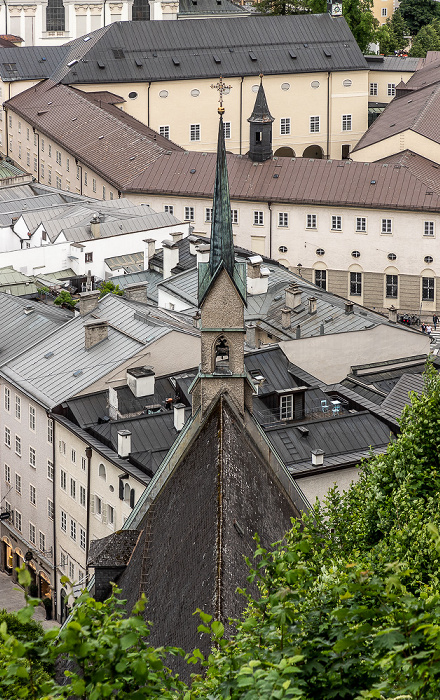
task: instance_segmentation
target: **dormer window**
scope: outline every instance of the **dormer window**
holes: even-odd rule
[[[293,419],[294,415],[294,411],[293,394],[285,394],[280,397],[280,420],[289,420]]]

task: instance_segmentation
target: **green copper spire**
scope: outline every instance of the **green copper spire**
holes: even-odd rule
[[[212,277],[222,265],[232,278],[234,273],[234,249],[228,177],[224,132],[224,126],[222,113],[220,113],[218,138],[216,173],[213,202],[213,210],[211,231],[210,270]]]

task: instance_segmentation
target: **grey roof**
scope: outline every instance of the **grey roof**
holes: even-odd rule
[[[90,546],[87,565],[94,567],[124,567],[128,564],[135,546],[140,536],[139,530],[120,530],[101,539],[92,541]]]
[[[236,15],[250,15],[250,10],[234,3],[229,0],[220,0],[220,2],[213,0],[179,0],[179,8],[178,12],[179,18],[194,18],[204,16],[215,16],[219,15],[223,16]]]
[[[368,64],[368,69],[371,71],[390,71],[398,73],[413,73],[417,68],[420,59],[407,56],[380,56],[366,55],[365,58]],[[409,76],[404,76],[406,80]]]
[[[10,82],[20,80],[35,80],[48,78],[59,65],[61,63],[65,61],[70,49],[64,46],[24,46],[22,47],[0,48],[0,76],[3,82]]]
[[[105,238],[127,234],[141,231],[145,232],[164,227],[178,224],[179,220],[171,214],[164,212],[157,213],[148,208],[140,206],[137,214],[128,219],[126,218],[118,218],[112,221],[106,221],[105,215],[103,215],[100,227],[100,238]],[[87,223],[80,225],[69,227],[63,227],[62,231],[68,241],[79,242],[93,240],[93,236],[90,227],[90,213],[86,219]],[[56,221],[48,224],[48,228],[53,230],[54,227],[60,229],[60,222]]]
[[[122,268],[128,273],[142,272],[144,263],[144,255],[143,251],[133,253],[106,258],[105,257],[105,262],[108,268],[113,271]]]
[[[6,294],[0,293],[0,322],[1,332],[0,355],[0,364],[4,363],[33,345],[43,340],[49,335],[72,318],[72,313],[41,303]]]
[[[63,77],[63,82],[68,84],[160,81],[201,77],[236,76],[248,75],[353,70],[367,70],[367,64],[343,17],[335,21],[327,13],[319,15],[258,16],[203,19],[190,21],[120,22],[112,23],[96,42],[87,42],[88,50],[81,55],[84,59],[75,64]]]
[[[418,395],[422,393],[424,389],[424,377],[418,374],[403,374],[394,387],[383,401],[382,406],[383,410],[385,411],[395,418],[399,418],[405,406],[410,403],[410,393],[415,391]]]
[[[286,465],[291,465],[311,459],[311,451],[317,449],[322,449],[327,456],[338,456],[348,453],[356,452],[362,449],[368,450],[370,446],[385,448],[390,439],[390,429],[384,422],[365,411],[353,414],[349,413],[332,418],[306,422],[309,434],[304,437],[298,430],[298,425],[270,428],[266,431],[269,439]]]
[[[97,308],[93,312],[93,318],[107,319],[109,323],[108,338],[86,351],[84,341],[84,323],[91,318],[91,314],[73,319],[60,330],[47,335],[44,340],[20,355],[1,369],[1,374],[20,385],[23,390],[33,396],[44,405],[52,407],[72,396],[76,395],[142,350],[157,339],[174,330],[195,334],[195,330],[183,321],[178,321],[178,315],[161,315],[168,320],[162,322],[160,313],[154,308],[149,317],[149,309],[144,305],[133,303],[114,295],[109,294],[101,299]]]
[[[122,290],[129,284],[148,282],[147,291],[147,295],[148,299],[156,303],[158,299],[157,288],[157,284],[162,281],[163,275],[154,270],[149,269],[147,270],[143,270],[139,272],[128,273],[112,277],[112,281],[116,286],[116,283]]]

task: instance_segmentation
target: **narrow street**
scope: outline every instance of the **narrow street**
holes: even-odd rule
[[[0,572],[0,609],[5,609],[9,612],[17,611],[24,607],[25,602],[23,589],[18,584],[13,582],[11,577],[4,572]],[[53,620],[46,620],[46,614],[44,609],[41,605],[36,608],[33,619],[41,623],[46,630],[59,626],[57,622]]]

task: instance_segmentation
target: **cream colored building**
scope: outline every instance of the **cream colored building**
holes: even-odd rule
[[[394,10],[400,5],[399,0],[373,0],[373,4],[372,11],[375,18],[382,25],[386,24],[387,19],[392,17]]]

